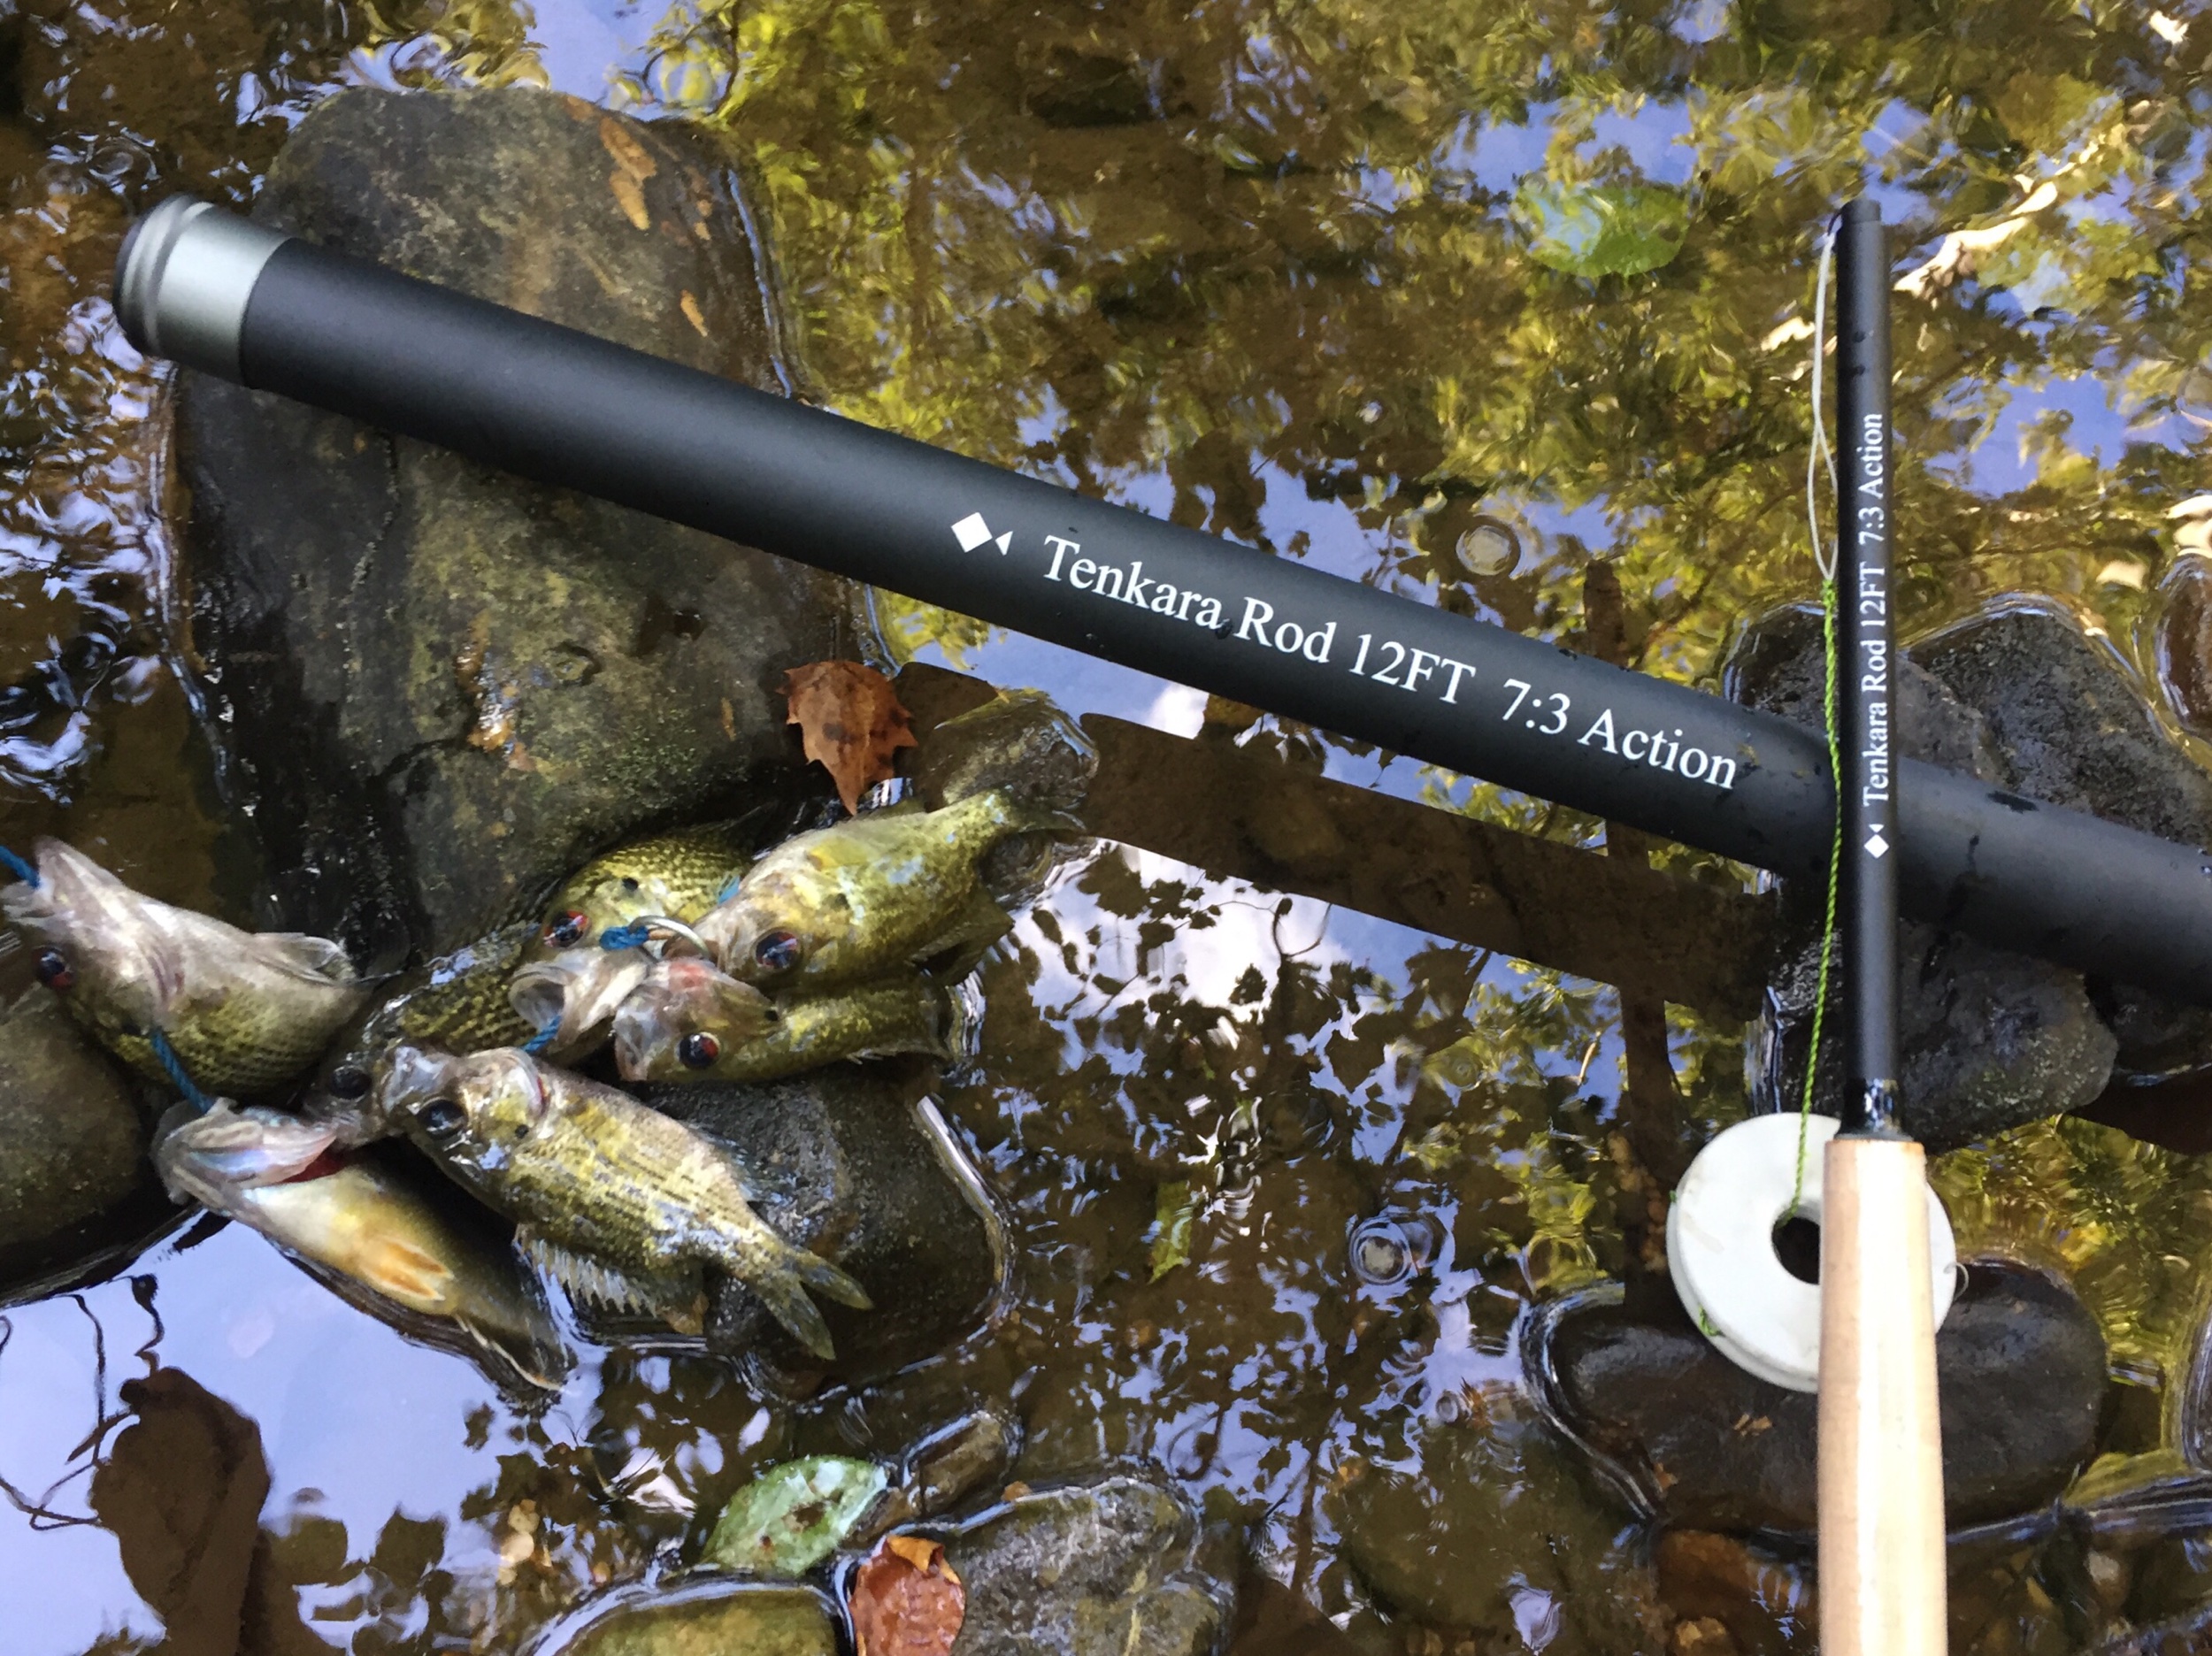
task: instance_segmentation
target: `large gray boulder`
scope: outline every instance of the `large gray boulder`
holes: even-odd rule
[[[279,399],[188,374],[178,412],[183,477],[190,490],[191,622],[234,798],[250,804],[274,890],[268,920],[341,938],[371,964],[467,943],[615,839],[652,824],[719,815],[740,786],[797,757],[778,691],[785,668],[833,656],[852,636],[840,586],[795,565],[591,500],[517,481],[443,452]],[[458,94],[349,89],[310,113],[269,172],[255,218],[392,267],[758,387],[778,387],[757,270],[722,167],[671,128],[647,126],[565,96],[513,87]]]
[[[1003,1230],[978,1176],[952,1137],[928,1120],[916,1071],[901,1063],[846,1063],[765,1085],[663,1084],[637,1089],[646,1102],[729,1145],[746,1177],[753,1208],[781,1235],[835,1261],[863,1286],[875,1304],[864,1312],[818,1297],[837,1353],[827,1368],[796,1345],[749,1291],[728,1278],[718,1283],[705,1327],[710,1349],[757,1364],[763,1379],[788,1392],[806,1392],[826,1379],[864,1384],[948,1348],[981,1324],[1006,1269]]]
[[[1671,1526],[1744,1534],[1809,1537],[1816,1528],[1817,1398],[1758,1379],[1718,1353],[1663,1285],[1632,1302],[1604,1288],[1546,1307],[1525,1333],[1525,1357],[1544,1408],[1635,1508]],[[1967,1279],[1936,1337],[1947,1515],[1953,1530],[2015,1517],[2046,1506],[2070,1484],[2094,1450],[2107,1382],[2107,1353],[2096,1319],[2065,1283],[2010,1261],[1970,1261]]]

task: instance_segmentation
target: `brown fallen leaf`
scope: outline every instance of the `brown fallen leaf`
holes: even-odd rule
[[[805,755],[826,768],[849,813],[856,811],[861,794],[872,785],[894,776],[892,755],[900,748],[918,745],[910,730],[909,712],[899,703],[890,681],[871,668],[850,661],[826,661],[793,669],[787,673],[787,722],[802,726]]]
[[[849,1602],[858,1656],[945,1656],[964,1621],[964,1590],[938,1542],[893,1533],[856,1571]]]

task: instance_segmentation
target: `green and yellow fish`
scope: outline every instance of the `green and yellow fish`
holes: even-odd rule
[[[302,1108],[311,1117],[342,1123],[340,1143],[357,1142],[353,1132],[365,1130],[376,1137],[374,1112],[367,1108],[386,1055],[402,1043],[463,1053],[526,1042],[536,1032],[511,1003],[511,984],[541,932],[538,922],[522,920],[403,976],[396,989],[334,1046]]]
[[[370,995],[337,943],[293,933],[248,933],[217,919],[144,897],[68,845],[42,838],[35,846],[37,878],[0,889],[0,910],[31,943],[37,976],[102,1044],[150,1080],[171,1079],[154,1042],[165,1039],[194,1083],[210,1092],[251,1095],[293,1080],[312,1065]]]
[[[848,819],[831,827],[795,836],[764,855],[749,869],[730,897],[697,923],[696,931],[727,973],[754,985],[803,993],[880,978],[964,949],[979,950],[1004,933],[1011,923],[978,878],[977,860],[1010,835],[1062,829],[1064,819],[990,789],[933,812],[884,811]]]
[[[385,1113],[462,1185],[517,1222],[519,1240],[557,1278],[586,1298],[652,1310],[682,1330],[694,1331],[703,1322],[704,1268],[717,1268],[742,1282],[807,1348],[826,1360],[833,1354],[828,1331],[808,1289],[862,1309],[872,1304],[858,1284],[835,1266],[781,1239],[749,1207],[733,1161],[704,1136],[618,1091],[548,1066],[516,1048],[454,1057],[403,1046],[393,1053],[380,1098]]]
[[[592,860],[566,882],[548,906],[534,958],[542,958],[551,951],[599,946],[605,933],[654,915],[691,924],[705,915],[733,889],[751,862],[726,828],[705,827],[653,836],[618,848]]]
[[[675,956],[656,963],[614,1016],[614,1046],[618,1070],[627,1081],[765,1081],[848,1060],[904,1053],[951,1056],[959,1024],[953,996],[919,972],[774,1002],[702,959]]]

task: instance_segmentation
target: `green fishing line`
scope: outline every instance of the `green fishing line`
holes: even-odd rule
[[[1840,748],[1838,714],[1839,657],[1836,582],[1830,578],[1823,582],[1825,684],[1824,717],[1832,774],[1838,789],[1838,809],[1832,844],[1816,995],[1801,1098],[1794,1183],[1788,1215],[1794,1217],[1801,1201],[1809,1137],[1833,951],[1843,837],[1840,792]]]
[[[1797,1215],[1803,1192],[1809,1127],[1823,1038],[1834,945],[1839,884],[1843,850],[1843,808],[1839,709],[1839,653],[1838,632],[1836,559],[1832,553],[1824,556],[1816,494],[1818,471],[1824,462],[1832,487],[1837,484],[1836,470],[1824,432],[1822,387],[1827,290],[1831,273],[1834,234],[1832,223],[1817,257],[1810,366],[1811,432],[1806,477],[1808,519],[1815,561],[1821,572],[1824,678],[1824,718],[1836,808],[1815,1000],[1802,1089],[1793,1190],[1788,1216]]]

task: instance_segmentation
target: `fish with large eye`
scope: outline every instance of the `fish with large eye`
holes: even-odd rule
[[[750,862],[728,828],[705,827],[653,836],[595,857],[561,886],[545,911],[534,957],[549,952],[597,947],[605,936],[647,916],[664,916],[688,924],[706,914],[744,873]]]
[[[959,999],[921,973],[910,972],[872,983],[769,1000],[759,991],[721,972],[710,962],[684,956],[658,962],[614,1015],[614,1049],[618,1070],[626,1081],[765,1081],[845,1061],[913,1052],[945,1058],[956,1053],[965,1025]]]
[[[153,1038],[161,1037],[196,1084],[211,1092],[242,1096],[268,1092],[301,1076],[358,1012],[369,994],[337,943],[291,933],[249,933],[209,916],[146,898],[65,843],[42,839],[35,847],[36,877],[0,889],[0,909],[33,947],[34,973],[100,1042],[149,1080],[170,1079]]]
[[[653,1312],[686,1332],[701,1327],[706,1269],[720,1269],[743,1283],[808,1349],[826,1359],[833,1354],[828,1330],[809,1291],[865,1310],[869,1298],[843,1270],[779,1237],[748,1205],[739,1171],[725,1152],[693,1129],[620,1092],[543,1064],[520,1050],[502,1048],[457,1058],[403,1046],[392,1054],[380,1097],[383,1111],[458,1183],[518,1223],[518,1238],[538,1262],[580,1297]]]
[[[532,1037],[534,1026],[525,1021],[508,1001],[511,979],[538,939],[541,926],[534,920],[518,921],[412,970],[389,985],[385,997],[335,1042],[296,1107],[311,1116],[337,1123],[342,1144],[360,1144],[393,1131],[374,1106],[376,1089],[388,1054],[402,1043],[458,1052],[521,1044]]]
[[[723,970],[741,980],[795,993],[864,982],[987,947],[1007,931],[1011,922],[978,878],[978,861],[1010,835],[1067,831],[1068,820],[991,789],[934,811],[888,810],[858,816],[786,840],[753,864],[727,899],[695,924]]]

